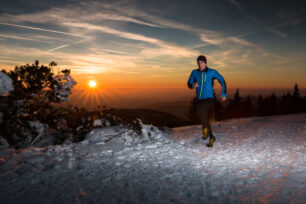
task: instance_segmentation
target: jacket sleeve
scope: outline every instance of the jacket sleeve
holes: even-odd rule
[[[227,97],[227,90],[225,81],[222,75],[219,74],[218,71],[215,70],[215,74],[214,74],[215,76],[214,77],[218,80],[222,87],[222,91],[221,96],[223,97]]]
[[[193,83],[196,82],[196,78],[194,76],[194,71],[192,71],[187,82],[187,84],[188,88],[193,89],[194,88],[193,85],[194,87]]]

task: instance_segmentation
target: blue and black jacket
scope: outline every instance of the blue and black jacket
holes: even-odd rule
[[[227,97],[226,88],[226,84],[224,79],[215,69],[211,69],[207,67],[203,70],[203,71],[199,69],[193,69],[191,73],[189,78],[187,82],[188,87],[191,89],[195,88],[194,87],[194,83],[197,82],[199,86],[196,89],[196,99],[214,98],[213,93],[213,89],[214,79],[218,80],[222,87],[222,91],[221,96],[223,97]]]

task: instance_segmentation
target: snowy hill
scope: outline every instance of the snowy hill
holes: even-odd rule
[[[213,131],[217,139],[213,148],[206,148],[207,140],[203,141],[200,137],[200,125],[173,128],[167,131],[162,131],[155,127],[143,125],[143,138],[134,138],[127,135],[123,137],[116,137],[108,142],[104,142],[120,131],[124,131],[120,127],[104,129],[96,129],[88,135],[84,142],[77,144],[54,146],[50,146],[43,148],[29,148],[21,150],[5,149],[0,150],[0,203],[128,203],[303,203],[305,199],[306,162],[305,158],[306,114],[296,114],[292,115],[236,119],[212,124]]]

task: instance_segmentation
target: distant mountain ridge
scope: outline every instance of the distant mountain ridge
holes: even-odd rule
[[[136,108],[132,109],[110,109],[106,112],[115,115],[119,117],[125,121],[131,121],[136,119],[137,118],[141,119],[143,123],[147,124],[151,124],[156,126],[160,126],[175,127],[186,125],[190,125],[192,122],[185,119],[169,113],[156,110],[141,108]]]

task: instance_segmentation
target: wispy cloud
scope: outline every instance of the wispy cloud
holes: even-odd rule
[[[230,3],[234,5],[239,12],[248,19],[255,23],[258,23],[258,20],[252,16],[248,14],[247,10],[238,2],[236,1],[238,0],[229,0]]]
[[[64,23],[62,24],[66,26],[73,27],[82,28],[86,30],[93,30],[100,31],[104,33],[107,33],[130,39],[134,40],[147,42],[151,43],[155,43],[159,40],[141,35],[127,32],[117,30],[109,27],[97,25],[86,23]]]
[[[0,37],[7,38],[22,40],[32,41],[39,42],[44,42],[49,43],[49,41],[45,41],[36,39],[28,38],[14,35],[10,35],[0,34]]]
[[[85,53],[81,54],[61,52],[54,52],[46,51],[34,48],[23,48],[12,46],[8,47],[6,46],[0,45],[0,50],[7,50],[6,53],[9,56],[13,56],[18,59],[19,58],[25,58],[29,59],[33,61],[23,62],[3,59],[3,63],[5,61],[15,65],[20,65],[26,63],[33,63],[34,61],[35,59],[46,58],[46,57],[51,60],[40,63],[47,63],[47,64],[51,61],[55,61],[59,64],[59,68],[71,68],[74,74],[86,73],[90,72],[95,74],[107,71],[112,72],[116,72],[116,70],[122,70],[122,65],[118,64],[118,61],[124,61],[124,64],[126,71],[130,71],[141,72],[141,67],[136,63],[138,58],[136,57],[111,55],[106,52],[93,53]],[[37,58],[33,58],[34,55]]]
[[[126,15],[120,15],[120,13],[114,11],[114,4],[101,3],[97,2],[90,1],[88,2],[81,2],[80,4],[72,5],[63,8],[55,7],[49,10],[36,12],[34,13],[14,15],[10,14],[4,14],[0,16],[0,21],[8,21],[13,23],[22,22],[51,23],[57,24],[61,22],[90,22],[107,21],[105,20],[113,21],[133,23],[146,26],[153,27],[158,27],[162,28],[163,26],[150,22],[134,18],[134,17]],[[124,8],[128,8],[125,5]]]
[[[65,44],[67,45],[62,45],[58,47],[54,48],[48,51],[51,52],[62,48],[72,45],[70,44]]]
[[[119,3],[115,4],[113,3],[88,2],[84,3],[81,3],[82,7],[78,6],[69,6],[69,8],[53,8],[44,12],[40,12],[31,14],[25,14],[10,16],[10,19],[14,19],[14,21],[23,22],[48,22],[52,23],[56,22],[57,25],[62,25],[67,28],[73,28],[77,27],[82,28],[89,26],[88,29],[95,29],[106,33],[119,34],[116,30],[108,26],[104,26],[99,23],[95,27],[95,23],[87,23],[90,22],[99,22],[99,20],[112,20],[124,22],[130,22],[153,27],[169,28],[178,29],[189,32],[193,32],[210,44],[220,44],[227,36],[219,32],[216,32],[211,30],[203,29],[180,23],[155,15],[143,11],[125,3]],[[126,34],[120,33],[121,36],[131,39],[154,43],[155,39],[150,38],[140,35],[128,33]],[[6,16],[0,16],[0,20],[9,18]],[[236,2],[232,0],[232,2],[237,4]],[[145,20],[137,20],[140,18]]]
[[[303,16],[305,13],[305,8],[301,8],[295,9],[293,13],[289,10],[284,9],[286,10],[280,9],[282,10],[277,11],[276,15],[270,11],[271,13],[263,20],[259,20],[250,14],[244,6],[236,0],[229,0],[230,3],[234,5],[241,15],[245,16],[246,18],[250,20],[257,25],[258,25],[255,31],[250,32],[245,34],[245,35],[250,34],[252,34],[266,30],[280,37],[284,38],[288,38],[288,35],[285,33],[280,31],[278,28],[284,26],[289,25],[297,27],[299,25],[306,20]],[[290,7],[290,5],[287,6]]]
[[[0,23],[2,25],[11,26],[27,29],[42,31],[46,32],[50,32],[54,33],[67,35],[81,37],[86,38],[86,37],[81,35],[65,32],[54,30],[39,28],[38,27],[26,26],[17,24],[5,23]]]
[[[267,30],[270,31],[270,32],[275,34],[283,38],[287,38],[288,36],[288,35],[280,31],[275,28],[271,27],[268,27]]]
[[[184,66],[175,64],[177,59],[193,59],[201,52],[197,50],[206,51],[209,56],[209,63],[213,62],[215,66],[226,67],[234,63],[238,64],[243,63],[247,65],[252,65],[262,57],[271,57],[279,59],[279,56],[269,52],[261,46],[250,41],[240,36],[229,36],[223,32],[206,29],[172,20],[164,16],[134,7],[132,4],[121,1],[120,3],[94,2],[83,2],[79,4],[66,6],[61,8],[53,7],[51,9],[27,14],[4,14],[0,15],[0,25],[11,26],[36,31],[40,31],[41,38],[35,39],[53,38],[52,34],[60,34],[59,39],[55,39],[54,47],[29,49],[21,49],[17,47],[14,54],[18,56],[23,56],[31,50],[31,56],[42,56],[59,60],[60,64],[71,67],[79,73],[89,70],[96,73],[107,71],[117,72],[121,70],[118,61],[124,61],[126,67],[125,71],[132,73],[139,73],[143,72],[147,62],[152,63],[147,66],[151,66],[155,63],[165,62],[169,64],[169,67],[161,66],[166,72],[179,66]],[[178,41],[170,43],[157,34],[139,31],[128,30],[129,23],[141,25],[141,28],[145,28],[163,30],[164,32],[177,30],[181,32],[192,33],[199,45],[186,45]],[[229,0],[241,14],[256,23],[256,19],[249,15],[246,9],[239,3],[235,0]],[[84,54],[72,49],[76,42],[80,39],[88,39],[88,43],[83,46]],[[270,31],[278,35],[285,37],[286,34],[280,32],[276,29]],[[52,25],[52,29],[39,28],[41,24]],[[105,40],[103,34],[111,34],[112,40]],[[117,46],[108,46],[119,38],[124,38],[117,41]],[[205,49],[212,44],[214,49]],[[36,26],[20,25],[22,24],[28,24]],[[67,47],[64,52],[60,49]],[[44,34],[50,34],[50,36],[44,36]]]
[[[123,52],[109,49],[104,49],[105,51],[113,53],[122,54],[130,54],[132,53]]]
[[[198,35],[201,40],[207,44],[203,45],[206,46],[210,44],[214,45],[221,46],[225,43],[235,45],[240,45],[254,48],[255,47],[259,48],[259,45],[256,45],[238,36],[228,36],[221,32],[210,30],[197,27],[187,24],[185,24],[164,18],[159,15],[154,15],[132,7],[127,7],[122,6],[118,7],[113,7],[114,11],[123,15],[131,16],[145,19],[153,23],[162,27],[182,30],[188,32],[194,33],[194,34]],[[231,0],[233,4],[235,4],[242,12],[246,14],[247,18],[250,18],[252,21],[257,22],[257,20],[251,16],[247,15],[247,13],[241,5],[234,0]],[[198,46],[193,46],[189,48],[195,48]],[[108,7],[112,7],[109,4]],[[261,47],[261,52],[263,49]]]
[[[15,64],[24,63],[20,61],[15,61],[5,60],[0,60],[1,63],[6,63]]]
[[[81,28],[88,30],[94,30],[115,35],[119,37],[125,38],[137,41],[142,41],[148,43],[150,43],[159,47],[160,48],[152,48],[142,49],[141,53],[148,56],[149,55],[151,56],[168,55],[180,57],[183,56],[187,56],[187,57],[196,55],[198,53],[197,52],[190,49],[163,41],[156,38],[148,37],[143,35],[121,31],[111,28],[104,26],[95,25],[87,23],[63,23],[67,26],[69,26]]]

